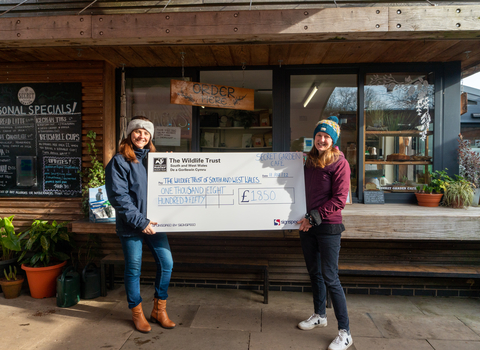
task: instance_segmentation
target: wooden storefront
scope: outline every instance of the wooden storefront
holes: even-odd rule
[[[357,67],[394,64],[433,64],[446,73],[441,77],[446,94],[459,92],[460,74],[470,75],[480,65],[480,44],[476,36],[480,27],[480,6],[391,7],[357,7],[289,9],[268,8],[259,10],[204,12],[160,12],[144,14],[94,10],[76,15],[47,14],[43,16],[16,15],[0,17],[0,27],[5,28],[0,34],[0,84],[29,83],[80,82],[82,86],[82,115],[83,167],[90,167],[86,144],[88,130],[96,131],[100,158],[105,164],[116,153],[119,82],[116,78],[123,67],[147,72],[153,68],[173,72],[177,76],[182,75],[182,62],[187,69],[234,67],[241,70],[243,64],[277,70],[287,67],[306,70],[322,67],[340,69],[353,65]],[[345,209],[346,230],[342,243],[341,262],[439,265],[480,266],[480,211],[474,207],[464,211],[442,208],[423,212],[413,205],[367,205],[356,203]],[[178,234],[171,235],[170,241],[174,256],[260,258],[269,260],[271,279],[274,285],[291,288],[308,285],[308,275],[305,269],[297,231],[264,231]],[[79,243],[84,243],[89,233],[97,234],[101,241],[101,255],[122,251],[114,230],[114,225],[79,222],[82,218],[80,198],[42,198],[0,197],[0,216],[15,215],[14,224],[20,230],[36,219],[71,221]],[[412,277],[375,277],[346,275],[341,278],[347,284],[439,285],[456,286],[458,290],[479,290],[478,280],[473,283],[467,279],[420,279]],[[173,277],[181,284],[195,284],[194,280],[248,281],[255,277],[251,273],[209,272],[177,270]],[[439,148],[438,167],[454,163],[454,153],[446,145]],[[288,120],[279,120],[283,128],[274,130],[274,142],[281,143],[288,130]],[[442,107],[442,114],[454,113],[461,103],[459,95]],[[456,140],[446,137],[449,147]],[[442,135],[448,133],[439,126]]]

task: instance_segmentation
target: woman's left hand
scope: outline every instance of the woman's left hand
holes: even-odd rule
[[[157,222],[153,222],[151,221],[148,225],[142,232],[148,235],[152,235],[157,233],[155,231],[152,226],[153,225],[157,225]]]
[[[305,232],[309,230],[312,226],[306,218],[303,218],[297,222],[298,224],[299,222],[300,226],[299,230]]]

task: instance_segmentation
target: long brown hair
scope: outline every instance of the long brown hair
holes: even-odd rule
[[[123,141],[122,139],[119,149],[119,153],[123,155],[123,156],[126,160],[131,162],[138,163],[138,161],[135,155],[134,150],[134,146],[131,140],[131,132]],[[150,150],[150,152],[155,152],[156,150],[155,146],[154,146],[152,141],[153,135],[150,135],[150,139],[148,144],[144,147]],[[143,116],[136,116],[131,119],[134,120],[138,119],[151,122],[149,119]]]
[[[306,166],[311,167],[318,167],[323,168],[338,161],[341,153],[338,148],[334,144],[332,146],[321,154],[320,154],[318,150],[314,147],[308,152],[306,162]]]

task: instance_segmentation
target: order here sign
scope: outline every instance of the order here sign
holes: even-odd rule
[[[209,107],[234,109],[249,110],[254,110],[254,90],[244,88],[187,81],[177,80],[171,80],[170,101],[173,104],[189,105]]]
[[[299,229],[297,221],[301,219],[306,211],[303,166],[303,154],[298,152],[279,153],[150,153],[148,160],[148,189],[147,218],[159,224],[154,228],[158,232],[209,231],[271,230],[284,229]]]

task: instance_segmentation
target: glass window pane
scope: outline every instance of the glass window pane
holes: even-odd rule
[[[155,130],[154,143],[157,151],[162,152],[166,151],[185,152],[191,151],[192,129],[192,106],[170,104],[170,80],[175,79],[180,80],[183,78],[170,77],[166,78],[126,78],[126,109],[127,123],[133,116],[144,116],[150,119],[155,125]]]
[[[343,75],[299,75],[291,76],[290,105],[291,151],[308,152],[313,145],[313,133],[317,122],[330,116],[336,116],[339,120],[341,132],[336,144],[345,155],[351,167],[351,177],[352,195],[357,189],[357,123],[357,76],[353,74]]]
[[[364,189],[369,190],[382,189],[386,192],[415,192],[417,186],[429,182],[428,174],[431,170],[433,150],[434,94],[434,79],[433,74],[422,74],[391,73],[387,74],[371,74],[366,76],[364,93],[365,111],[365,162]]]
[[[232,71],[200,71],[200,80],[204,83],[227,86],[254,89],[254,111],[231,109],[226,109],[209,107],[200,109],[200,148],[202,152],[243,152],[252,151],[271,152],[273,147],[272,128],[272,70],[236,70]]]

